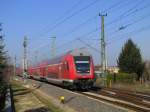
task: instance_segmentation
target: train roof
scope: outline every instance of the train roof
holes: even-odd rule
[[[89,52],[86,50],[88,49],[82,48],[78,49],[75,49],[68,52],[66,53],[69,54],[70,54],[74,56],[91,56]]]
[[[89,52],[88,52],[86,48],[81,48],[77,49],[71,50],[59,56],[54,57],[56,58],[48,59],[44,60],[39,63],[35,65],[33,65],[33,67],[38,66],[36,67],[40,66],[44,66],[48,64],[52,64],[61,62],[61,59],[66,56],[68,55],[77,56],[91,56]]]
[[[62,58],[68,55],[77,56],[91,56],[89,52],[84,48],[79,48],[81,49],[76,49],[69,51],[66,53],[62,55],[56,57],[52,59],[47,60],[47,64],[52,64],[60,62]]]

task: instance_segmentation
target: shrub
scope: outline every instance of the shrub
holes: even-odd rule
[[[110,80],[114,83],[135,83],[134,82],[134,81],[136,78],[136,74],[123,73],[119,73],[117,74],[116,75],[116,82],[115,82],[115,78],[114,74],[107,74],[107,81],[109,84]]]

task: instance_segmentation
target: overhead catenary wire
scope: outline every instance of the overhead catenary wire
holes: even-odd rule
[[[57,48],[61,47],[69,43],[71,43],[78,38],[82,38],[87,36],[88,35],[96,32],[99,31],[100,27],[98,28],[96,28],[88,32],[83,35],[76,38],[70,41],[66,42],[58,47]],[[49,44],[44,44],[40,46],[34,50],[34,51],[40,48],[47,46]],[[106,23],[106,26],[108,26],[112,24],[114,22],[118,22],[116,21],[113,20],[113,21]],[[112,33],[113,34],[115,33],[118,32],[118,30]],[[141,10],[137,10],[135,11],[139,11]],[[145,8],[140,8],[143,9]],[[130,23],[129,25],[131,25]],[[135,12],[134,11],[134,13],[135,13]],[[130,14],[131,14],[131,13],[130,12]],[[129,16],[129,15],[128,14],[128,16]],[[144,18],[143,17],[143,19],[144,19]],[[132,24],[133,24],[133,23],[132,22]]]
[[[132,31],[131,32],[122,34],[121,37],[119,35],[120,38],[116,40],[109,42],[106,43],[107,46],[113,44],[113,43],[118,41],[122,39],[124,38],[122,37],[126,38],[129,37],[125,35],[135,35],[144,31],[149,30],[150,30],[150,25],[146,25],[148,26],[145,26],[136,30]],[[77,39],[88,47],[98,52],[101,52],[99,50],[89,44],[84,41],[80,39]]]
[[[106,45],[108,45],[112,44],[112,43],[122,39],[125,38],[129,37],[126,35],[135,35],[142,32],[150,29],[150,25],[146,25],[148,26],[145,26],[136,30],[126,33],[122,34],[119,36],[117,37],[121,37],[120,38],[116,40],[116,37],[113,42],[113,39],[111,42],[107,42]]]
[[[111,25],[118,22],[119,21],[121,16],[126,16],[127,17],[133,14],[143,10],[144,9],[149,7],[150,5],[150,4],[148,4],[138,9],[135,9],[134,8],[135,8],[135,6],[131,8],[130,10],[128,10],[124,12],[115,19],[105,24],[106,29],[109,25],[110,28],[110,24]],[[131,11],[131,9],[134,9],[133,12],[132,10],[132,12],[128,13],[130,11]],[[127,27],[126,25],[125,27]],[[101,28],[100,26],[99,28]],[[117,32],[116,30],[115,32]],[[125,18],[124,17],[124,19],[125,19]]]
[[[69,18],[67,16],[66,18],[64,17],[66,16],[62,17],[64,16],[60,17],[59,17],[55,20],[54,24],[55,22],[54,27],[57,23],[58,25],[57,20],[59,23],[59,18],[61,20],[63,18],[64,18],[66,19],[67,17],[69,19],[72,17],[77,14],[78,11],[79,13],[84,10],[95,4],[96,2],[100,2],[96,0],[93,2],[92,2],[86,6],[80,9],[71,15],[74,15],[70,17],[69,15]],[[69,13],[73,11],[71,10],[74,10],[79,4],[80,6],[80,4],[82,0],[80,0],[75,4],[68,10],[64,13],[64,15],[68,14]],[[115,3],[108,8],[102,11],[103,12],[104,12],[108,11],[117,6],[121,4],[122,2],[122,0],[120,0],[120,1]],[[40,33],[39,36],[42,36],[43,33]],[[48,24],[47,27],[46,26],[44,30],[49,26]],[[45,30],[45,33],[48,32],[49,28],[46,32]],[[82,22],[81,25],[83,25]],[[89,21],[88,19],[87,22]],[[84,23],[86,23],[85,21]],[[38,37],[37,35],[36,37]],[[64,21],[64,22],[65,22],[66,21]],[[62,21],[63,21],[63,20],[62,20]]]
[[[62,35],[63,36],[67,36],[75,32],[76,31],[77,31],[83,27],[84,26],[88,24],[86,23],[88,23],[97,17],[98,17],[98,14],[94,15],[93,17],[89,18],[85,21],[74,27],[68,32]],[[118,1],[120,2],[117,2],[113,4],[109,7],[103,10],[102,13],[108,12],[109,11],[115,7],[116,7],[122,3],[122,1]]]
[[[85,24],[97,16],[96,14],[94,17],[88,19],[84,22],[77,26],[72,29],[71,32],[67,33],[69,34],[73,32],[74,32],[75,29],[77,29]],[[110,10],[115,7],[121,4],[122,2],[123,1],[118,1],[120,2],[115,3],[108,8],[102,11],[103,13]],[[87,35],[91,33],[97,32],[99,28],[97,28],[91,31],[86,34]],[[80,37],[78,37],[74,39],[61,45],[61,46],[66,45],[66,44],[71,42],[78,38]],[[113,22],[109,23],[112,24],[112,23]],[[82,37],[84,36],[79,36]],[[108,25],[108,24],[107,23],[107,25]]]
[[[150,5],[150,4],[146,4],[146,5],[140,8],[136,8],[136,10],[134,5],[132,8],[130,8],[131,9],[124,12],[116,18],[109,22],[105,24],[105,25],[107,29],[108,24],[109,26],[115,23],[120,22],[118,21],[122,18],[120,17],[125,17],[121,19],[125,19],[129,16],[141,11],[149,7]],[[132,9],[133,11],[130,10]]]
[[[150,25],[143,27],[137,30],[127,33],[128,34],[132,35],[142,32],[146,30],[149,30],[150,29]],[[127,27],[136,23],[146,18],[141,17],[143,18],[141,18],[126,25],[125,27]],[[137,8],[134,12],[134,9],[132,13],[131,11],[128,15],[135,13],[138,11],[140,11],[140,9],[144,9],[145,8],[139,8],[138,10]],[[86,45],[87,46],[91,45],[82,41],[82,43]],[[107,45],[111,44],[112,43],[107,43]],[[92,49],[97,49],[93,47],[92,47]],[[80,40],[81,43],[81,39],[77,39]],[[148,6],[148,5],[147,4],[147,6]],[[122,38],[121,37],[121,39],[122,39]],[[116,42],[116,41],[115,40],[115,42]]]
[[[138,0],[140,1],[136,3],[133,7],[129,9],[120,16],[121,19],[122,17],[126,16],[127,12],[129,13],[131,11],[135,9],[137,9],[135,8],[139,5],[144,1],[142,0]]]
[[[119,37],[120,37],[119,39],[116,40],[115,38],[114,41],[111,40],[111,42],[106,42],[106,44],[107,46],[113,44],[113,42],[119,41],[117,41],[123,39],[123,38],[127,38],[128,36],[127,35],[134,35],[150,29],[150,25],[148,25],[138,29],[130,32],[128,33],[121,34]],[[89,46],[90,44],[86,43],[87,46]],[[92,49],[96,49],[96,48],[92,47]],[[142,20],[143,18],[140,19],[138,20]],[[139,21],[136,21],[136,22],[139,22]],[[150,15],[147,15],[150,16]],[[145,19],[145,18],[144,19]],[[97,39],[96,40],[97,40]],[[83,41],[82,41],[83,42]],[[85,44],[85,43],[84,44]]]
[[[121,29],[122,30],[126,29],[126,28],[136,24],[139,22],[140,22],[150,17],[150,14],[146,15],[148,14],[145,15],[139,19],[129,23],[123,26],[125,28]],[[114,31],[109,34],[110,35],[112,36],[113,35],[117,33],[117,32],[121,32],[120,31],[120,29],[118,29]],[[109,41],[114,38],[112,37],[108,39],[110,40]]]
[[[113,44],[113,43],[118,41],[124,38],[122,38],[122,37],[126,38],[129,37],[124,35],[132,35],[140,33],[146,30],[149,30],[150,29],[150,25],[146,25],[148,26],[145,26],[137,30],[132,31],[128,33],[126,33],[120,36],[122,36],[121,38],[116,40],[109,43],[107,42],[106,44],[107,46]],[[98,53],[101,52],[99,50],[87,43],[79,38],[75,39],[74,41],[72,41],[73,43],[76,39],[77,40],[84,44],[85,45]]]
[[[150,5],[150,4],[149,4],[145,5],[145,6],[138,9],[134,9],[136,10],[132,12],[125,16],[128,16],[135,13],[139,11],[143,11],[142,10],[149,7]],[[145,14],[143,17],[137,20],[126,25],[125,27],[127,27],[141,21],[141,20],[145,19],[150,16],[150,15],[146,16]],[[106,23],[105,27],[106,25],[107,27],[112,24],[119,21],[116,21],[119,19],[115,19],[110,22]],[[98,30],[102,27],[97,27],[97,28],[93,30],[90,32],[86,33],[86,35],[91,34],[89,33],[94,33],[98,31],[100,31]],[[126,11],[126,13],[124,12],[125,15],[128,11]],[[114,33],[117,32],[116,30]],[[121,16],[123,15],[122,13]],[[79,36],[82,37],[84,36]],[[120,17],[120,16],[119,15],[119,17]]]
[[[58,27],[58,25],[60,25],[66,21],[79,13],[80,13],[88,8],[93,5],[97,3],[98,2],[100,1],[98,0],[96,0],[92,2],[80,9],[70,15],[59,21],[55,24],[54,23],[53,27],[50,28],[50,30],[52,29],[56,29],[54,28]],[[81,0],[80,1],[76,3],[73,7],[71,7],[72,10],[77,6],[80,4]],[[39,37],[42,36],[43,33],[41,33],[40,35],[39,33]],[[48,30],[44,32],[45,33],[49,32],[49,29]],[[70,12],[69,10],[65,12]],[[69,13],[65,13],[67,14]],[[35,42],[35,41],[34,40],[34,42]]]
[[[61,48],[61,47],[71,43],[75,41],[73,40],[77,40],[79,38],[87,38],[87,35],[90,35],[98,31],[98,28],[96,28],[84,34],[73,39],[69,41],[64,43],[57,47],[57,48]]]
[[[121,28],[121,27],[118,29],[110,33],[109,35],[113,35],[121,30],[122,30],[123,30],[132,25],[134,25],[134,24],[139,22],[147,18],[148,16],[149,18],[149,14],[147,15],[145,15],[139,19],[134,21],[122,26],[122,29]],[[126,15],[126,17],[130,16],[130,15],[141,11],[149,7],[150,7],[150,4],[147,4],[142,7],[135,9],[131,12]],[[105,27],[106,26],[107,28],[109,24],[109,26],[112,24],[118,22],[119,18],[117,19],[115,19],[110,22],[106,23]],[[122,16],[123,16],[123,14],[119,15]],[[125,13],[124,12],[124,14],[125,14]],[[109,39],[110,39],[110,38],[109,37]]]
[[[60,16],[56,18],[54,22],[51,24],[46,25],[43,29],[40,30],[46,30],[49,26],[53,26],[54,25],[58,22],[64,18],[65,18],[65,15],[71,13],[75,8],[76,10],[76,6],[77,7],[81,4],[82,0],[77,0],[79,1],[75,2],[76,3],[71,6],[73,7],[71,7],[67,10]],[[43,33],[38,34],[41,35]]]
[[[54,23],[55,25],[55,23],[63,18],[65,18],[64,14],[65,15],[71,13],[75,8],[76,10],[76,6],[77,7],[81,4],[82,0],[78,0],[73,6],[66,11],[65,12],[62,16],[57,18]]]
[[[76,40],[78,40],[82,43],[86,45],[88,47],[94,50],[99,53],[100,51],[94,47],[84,41],[79,38]]]
[[[97,28],[95,32],[99,30]],[[107,24],[108,25],[111,23]],[[71,42],[66,42],[69,43]],[[135,13],[135,12],[134,11],[134,13]],[[130,14],[131,14],[131,13],[130,12]],[[73,40],[74,40],[74,39],[73,38]],[[64,43],[64,45],[65,45],[65,44]]]
[[[130,15],[143,10],[146,8],[150,7],[150,4],[146,4],[146,5],[140,8],[138,8],[127,14],[126,17],[129,16],[130,16]],[[138,22],[139,22],[147,17],[147,15],[144,16],[138,20],[128,24],[124,26],[125,28],[134,24]],[[105,27],[106,25],[106,27],[116,22],[119,22],[117,20],[121,19],[119,18],[117,19],[115,19],[110,22],[106,23]],[[93,33],[99,31],[98,29],[100,28],[101,27],[97,28],[93,30],[92,30],[89,32],[85,34],[84,35],[86,36],[91,33]],[[45,44],[42,45],[39,47],[35,49],[41,48],[48,45],[49,44],[43,45]],[[113,32],[110,34],[114,34],[120,30],[117,30]],[[125,13],[125,12],[118,17],[123,16],[124,13],[125,15],[128,11]],[[82,26],[84,24],[88,21],[85,21],[85,23],[82,23]],[[78,28],[81,24],[80,25],[75,28],[79,29]],[[93,19],[93,17],[89,19],[87,20]],[[83,35],[81,36],[79,37],[83,37]],[[71,41],[67,42],[67,43],[71,43],[69,42]],[[73,38],[72,42],[74,40]],[[95,15],[94,17],[96,17]],[[42,37],[41,39],[43,39]],[[149,15],[148,16],[149,18]]]
[[[70,34],[74,32],[74,31],[79,29],[80,26],[80,28],[93,19],[96,18],[97,14],[93,17],[88,19],[84,22],[79,25],[74,27],[71,31],[71,33],[66,33],[62,36],[67,36],[65,35]],[[102,13],[107,12],[105,11],[109,11],[113,8],[116,7],[122,3],[122,1],[120,0],[120,1],[113,4],[109,7],[108,8],[103,10]],[[72,9],[73,9],[80,4],[81,0],[79,1],[74,5],[70,8],[70,10],[68,10],[64,13],[67,14],[72,11],[69,11]],[[56,23],[59,19],[60,18],[56,19],[56,22],[53,23]],[[84,8],[88,8],[90,5],[87,7]],[[41,32],[40,36],[42,34]],[[95,3],[94,1],[93,3]],[[91,5],[93,5],[92,3]],[[83,7],[82,9],[84,9]],[[62,18],[61,17],[61,19],[62,19]]]
[[[70,35],[72,33],[78,30],[82,27],[87,23],[95,18],[97,17],[95,16],[99,16],[97,14],[93,17],[88,19],[84,22],[74,27],[70,32],[63,35],[64,36]],[[104,12],[109,11],[115,7],[119,6],[122,2],[121,0],[120,1],[113,4],[109,7],[108,8],[103,10],[102,12]],[[110,24],[112,24],[111,22]]]
[[[87,9],[98,2],[100,1],[98,0],[94,0],[94,1],[85,6],[74,12],[68,16],[58,22],[50,28],[46,30],[45,31],[44,33],[50,32],[55,29],[59,26],[61,25],[68,20],[78,14]],[[40,36],[41,36],[41,35],[40,34]]]

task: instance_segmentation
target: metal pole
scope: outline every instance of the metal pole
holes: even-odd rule
[[[24,73],[27,69],[27,37],[24,37],[23,48],[24,46]]]
[[[24,83],[26,83],[27,73],[27,37],[24,37],[23,48],[24,46],[24,51],[23,64],[23,75]]]
[[[39,63],[38,62],[38,51],[35,51],[35,64]]]
[[[106,70],[106,50],[105,39],[105,35],[104,32],[105,34],[104,27],[104,16],[107,16],[107,14],[99,14],[100,17],[101,15],[101,60],[102,72],[104,73]]]
[[[16,57],[15,55],[14,62],[14,78],[16,75]]]
[[[49,37],[52,38],[51,49],[51,57],[52,59],[55,55],[55,45],[56,37]]]

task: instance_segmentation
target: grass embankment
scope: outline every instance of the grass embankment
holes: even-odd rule
[[[150,93],[150,82],[141,83],[138,81],[136,81],[136,74],[121,73],[115,74],[108,74],[110,73],[106,74],[106,78],[97,78],[96,83],[96,85],[101,86],[105,86],[110,87],[119,88],[127,90],[135,91],[140,92]]]
[[[30,112],[36,112],[43,111],[45,108],[45,112],[62,112],[62,110],[56,106],[47,98],[43,96],[38,92],[37,93],[36,89],[30,89],[25,87],[20,83],[13,81],[12,80],[11,86],[12,84],[12,88],[14,95],[14,100],[16,111],[16,112],[20,112],[18,111],[22,108],[21,104],[22,106],[21,102],[23,102],[23,100],[23,99],[20,99],[26,97],[26,99],[24,99],[25,102],[26,100],[25,104],[23,104],[24,106],[25,109],[25,105],[26,104],[29,108],[29,105],[27,105],[27,103],[28,101],[32,107],[30,108],[34,108],[34,107],[35,103],[33,106],[32,104],[37,102],[36,107],[38,105],[43,108],[34,109],[31,111],[30,109]],[[38,100],[41,103],[38,103],[37,104]],[[29,111],[24,111],[27,112]],[[19,103],[20,101],[20,105]],[[44,109],[43,107],[44,105]]]

